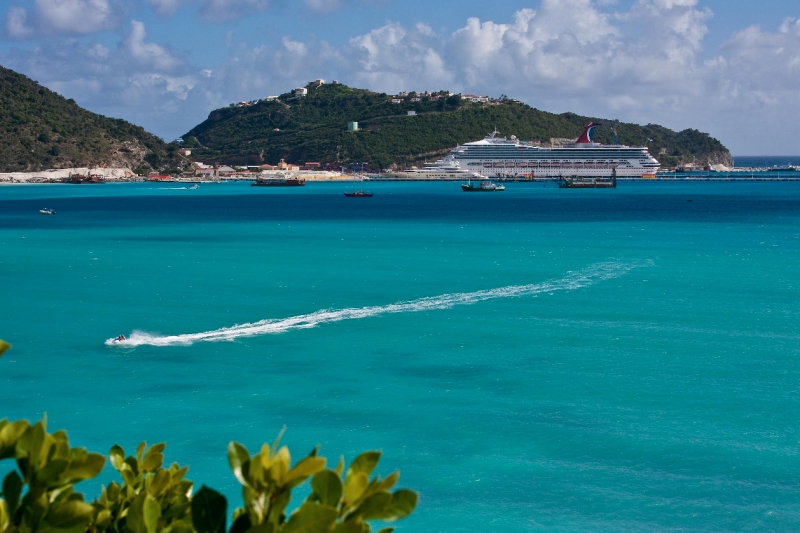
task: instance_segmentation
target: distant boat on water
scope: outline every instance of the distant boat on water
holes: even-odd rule
[[[367,197],[371,197],[374,195],[370,192],[364,191],[363,188],[356,189],[355,185],[356,181],[354,176],[353,183],[353,191],[343,193],[347,197],[353,197],[360,198]]]
[[[469,180],[468,183],[461,185],[462,191],[467,192],[500,192],[505,190],[505,187],[502,185],[498,185],[490,181],[482,181],[477,185],[473,185]]]
[[[290,177],[284,178],[266,178],[258,177],[255,182],[250,185],[253,186],[280,186],[284,187],[291,186],[303,186],[306,184],[306,180],[302,178],[294,178]]]
[[[44,208],[39,210],[39,212],[42,214],[48,215],[52,215],[56,214],[56,211],[50,208]]]
[[[63,183],[76,184],[102,184],[106,182],[105,176],[101,174],[94,174],[88,173],[85,175],[76,173],[72,174],[72,172],[68,177],[61,180]]]

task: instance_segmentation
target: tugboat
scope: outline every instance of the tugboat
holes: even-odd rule
[[[560,176],[555,180],[559,188],[616,188],[616,169],[612,169],[612,174],[610,178],[604,177],[594,177],[576,176],[566,177]]]
[[[295,178],[291,177],[281,178],[266,178],[258,177],[255,182],[250,185],[253,186],[305,186],[306,180],[302,178]]]
[[[498,185],[490,181],[483,181],[477,186],[472,184],[469,180],[467,184],[461,184],[462,191],[467,192],[497,192],[504,191],[505,187],[502,185]]]
[[[371,197],[374,195],[370,192],[368,192],[361,190],[357,190],[359,191],[346,192],[343,194],[347,197]]]

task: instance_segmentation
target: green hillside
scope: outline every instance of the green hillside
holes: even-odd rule
[[[66,99],[25,76],[0,66],[0,153],[0,172],[23,171],[35,171],[51,168],[64,168],[85,166],[94,167],[100,166],[138,168],[144,170],[170,163],[177,163],[174,146],[170,148],[163,140],[124,120],[108,118],[82,109],[71,99]]]
[[[193,148],[193,157],[202,161],[235,164],[276,163],[282,158],[295,163],[310,161],[347,163],[368,161],[375,167],[384,168],[392,164],[404,165],[443,154],[457,144],[480,139],[495,128],[505,135],[515,135],[522,140],[549,143],[552,138],[577,138],[587,122],[592,121],[603,123],[596,131],[594,139],[599,142],[613,143],[609,121],[567,113],[559,115],[542,111],[509,99],[486,103],[472,103],[455,96],[432,99],[423,97],[421,102],[410,102],[413,94],[394,105],[388,95],[339,85],[326,84],[318,87],[308,86],[308,95],[298,99],[287,93],[272,101],[262,101],[246,106],[232,106],[211,112],[208,119],[184,135],[184,144]],[[694,161],[702,164],[730,163],[730,153],[720,142],[706,134],[690,129],[678,132],[656,125],[641,126],[633,124],[617,123],[620,144],[647,145],[664,167]],[[360,131],[346,131],[349,120],[358,122]],[[416,111],[417,116],[407,116],[407,111]]]

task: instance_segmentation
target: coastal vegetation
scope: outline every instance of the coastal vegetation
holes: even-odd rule
[[[74,489],[77,483],[98,476],[107,461],[103,455],[70,446],[66,431],[46,432],[46,418],[37,422],[0,420],[0,459],[15,459],[17,467],[4,477],[0,502],[0,530],[4,533],[226,533],[369,533],[371,521],[391,522],[407,517],[417,505],[417,493],[406,489],[391,490],[400,476],[397,471],[383,479],[377,475],[370,478],[380,459],[380,452],[365,452],[355,458],[346,470],[343,457],[334,469],[326,468],[326,459],[317,455],[318,448],[292,466],[288,447],[279,447],[279,438],[271,445],[265,444],[254,457],[241,444],[230,442],[228,460],[233,473],[242,485],[243,506],[235,508],[229,528],[227,498],[205,485],[192,495],[193,483],[185,478],[189,468],[174,463],[164,468],[164,443],[148,446],[142,441],[134,455],[126,455],[122,447],[114,445],[109,452],[109,462],[121,477],[121,482],[113,481],[102,488],[100,497],[89,503]],[[287,513],[293,490],[309,480],[311,492],[293,512]],[[393,528],[382,528],[379,533],[390,533]]]
[[[171,164],[180,164],[175,149],[156,136],[124,120],[111,118],[90,112],[80,107],[71,99],[67,99],[19,73],[0,67],[0,132],[0,172],[25,171],[36,171],[51,168],[92,167],[103,166],[137,168],[145,170]]]
[[[407,517],[417,505],[417,493],[406,489],[392,490],[400,475],[397,471],[384,478],[373,474],[380,458],[380,452],[371,451],[360,454],[346,467],[343,457],[334,468],[329,468],[326,459],[318,455],[319,447],[292,465],[290,452],[286,446],[279,447],[280,434],[272,445],[264,444],[258,453],[252,456],[242,444],[231,442],[228,449],[228,461],[233,474],[242,486],[243,505],[235,509],[228,526],[228,501],[223,495],[205,486],[193,494],[194,483],[185,478],[189,468],[175,463],[164,467],[164,443],[148,446],[141,442],[133,455],[127,455],[122,447],[113,445],[107,459],[122,479],[103,486],[100,496],[90,503],[75,489],[76,483],[97,477],[106,465],[105,456],[71,446],[66,431],[47,432],[46,416],[38,422],[0,420],[0,460],[14,460],[17,466],[3,478],[0,496],[0,533],[369,533],[373,521],[392,522]],[[308,494],[293,512],[287,511],[295,489],[304,485],[308,479],[311,487],[302,487]],[[0,355],[11,346],[0,340]],[[390,533],[394,528],[386,527],[378,533]]]
[[[442,155],[458,144],[479,139],[495,129],[529,142],[549,145],[553,139],[577,139],[587,122],[598,122],[602,124],[595,132],[595,141],[610,144],[614,142],[611,127],[615,128],[620,144],[647,145],[664,167],[693,162],[701,164],[730,163],[730,153],[717,139],[693,129],[676,132],[662,126],[651,124],[643,126],[568,113],[560,114],[545,112],[506,97],[486,102],[475,102],[443,91],[430,95],[392,96],[337,84],[310,85],[306,96],[296,97],[292,91],[278,97],[215,110],[210,113],[208,119],[185,134],[182,143],[203,161],[238,165],[275,164],[281,159],[301,163],[308,161],[346,163],[370,162],[373,168],[384,168],[393,165],[403,166]],[[348,122],[358,122],[358,131],[347,130]]]

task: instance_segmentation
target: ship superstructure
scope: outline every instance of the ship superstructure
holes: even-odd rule
[[[610,177],[615,169],[617,177],[654,177],[660,163],[650,155],[646,146],[605,145],[593,142],[591,136],[597,124],[591,123],[586,126],[581,136],[574,142],[555,147],[531,146],[512,135],[509,139],[498,136],[499,132],[495,131],[484,139],[459,145],[442,160],[443,164],[479,173],[492,178],[527,177],[555,177],[568,175]]]

